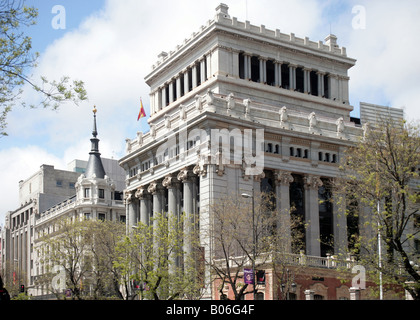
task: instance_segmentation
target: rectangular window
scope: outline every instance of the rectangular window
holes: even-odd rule
[[[90,188],[85,188],[84,191],[84,197],[86,198],[90,198]]]
[[[63,181],[61,180],[57,180],[56,183],[57,188],[58,187],[62,187],[63,185]]]
[[[105,221],[106,217],[106,214],[104,213],[98,213],[98,220],[103,221]]]
[[[85,220],[89,220],[90,218],[90,213],[84,213],[84,218]]]
[[[105,194],[104,189],[98,189],[98,196],[100,199],[104,199],[105,198]]]

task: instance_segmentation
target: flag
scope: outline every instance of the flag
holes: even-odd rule
[[[139,121],[142,117],[146,117],[145,111],[142,103],[142,101],[140,98],[140,103],[141,107],[139,112],[137,121]]]

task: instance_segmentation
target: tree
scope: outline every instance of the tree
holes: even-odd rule
[[[253,260],[256,269],[271,261],[273,257],[272,253],[275,249],[275,244],[278,243],[275,230],[277,217],[274,210],[272,194],[256,193],[250,200],[234,195],[228,195],[211,205],[212,223],[209,238],[213,246],[213,256],[208,263],[214,274],[216,279],[220,280],[219,291],[223,297],[223,289],[226,284],[230,285],[234,294],[235,300],[241,300],[245,295],[255,293],[258,286],[250,286],[244,282],[244,268],[251,268]],[[249,201],[254,201],[254,206],[250,205]]]
[[[68,101],[76,103],[87,99],[87,95],[83,81],[74,80],[72,82],[68,76],[63,76],[59,81],[55,80],[49,81],[45,76],[41,76],[39,81],[34,80],[28,74],[36,65],[39,54],[32,52],[32,39],[27,35],[25,35],[24,28],[36,24],[36,20],[38,13],[36,8],[24,5],[24,0],[20,1],[8,0],[0,0],[0,30],[1,34],[0,47],[0,136],[7,135],[6,131],[7,123],[7,115],[19,99],[23,91],[23,87],[26,83],[37,92],[40,93],[41,101],[39,104],[45,108],[49,107],[53,109],[57,109],[61,103]],[[26,107],[26,102],[22,102],[21,105]],[[35,103],[30,105],[32,108],[36,107]]]
[[[345,194],[348,207],[347,213],[354,219],[355,215],[355,208],[358,208],[359,225],[364,228],[365,232],[354,233],[351,242],[353,253],[357,255],[361,263],[382,276],[385,283],[393,283],[401,285],[410,292],[414,299],[420,299],[420,275],[415,266],[419,266],[418,253],[413,246],[415,237],[419,233],[419,228],[415,226],[418,215],[420,201],[419,186],[420,150],[420,130],[418,124],[396,123],[389,119],[384,119],[376,126],[367,131],[363,139],[353,147],[347,150],[345,160],[341,165],[343,179],[338,180],[337,187],[341,194]],[[383,246],[384,254],[377,254]],[[382,245],[378,246],[378,239],[376,233]],[[365,233],[370,228],[370,233]]]
[[[117,259],[118,255],[117,249],[117,245],[121,239],[125,234],[125,224],[118,221],[100,220],[87,220],[85,226],[89,235],[90,253],[92,264],[92,268],[90,278],[90,282],[92,286],[93,299],[109,298],[116,297],[122,300],[123,296],[120,285],[120,274],[119,269],[115,267],[113,262]]]
[[[62,294],[62,289],[67,288],[71,290],[73,299],[83,299],[83,287],[87,285],[83,283],[88,277],[92,269],[91,259],[89,259],[89,251],[91,240],[91,236],[85,226],[85,221],[74,220],[66,217],[59,220],[55,225],[56,232],[51,233],[41,237],[40,246],[36,249],[40,252],[39,256],[41,265],[42,275],[37,282],[38,285],[45,285],[59,298]],[[65,284],[60,284],[57,288],[53,285],[57,270],[64,271],[63,277],[57,281],[65,281]]]
[[[43,274],[38,279],[37,284],[45,286],[60,299],[63,295],[63,289],[71,289],[73,299],[83,299],[88,298],[99,299],[116,297],[122,299],[123,295],[120,286],[120,270],[114,266],[114,260],[118,259],[117,243],[125,236],[125,225],[117,221],[85,220],[78,220],[63,218],[56,222],[54,227],[55,231],[41,238],[40,245],[37,249],[40,253]]]
[[[139,284],[140,297],[155,300],[170,300],[182,298],[197,299],[200,295],[200,286],[197,269],[191,259],[196,257],[188,257],[182,248],[186,237],[183,218],[159,213],[155,213],[149,224],[140,222],[118,245],[118,256],[113,264],[121,270],[121,283],[126,289],[127,297],[133,299],[136,295],[132,284],[135,282]],[[191,245],[197,250],[196,241]]]

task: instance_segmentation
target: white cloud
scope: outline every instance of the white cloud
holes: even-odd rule
[[[353,57],[357,59],[357,64],[350,72],[351,94],[361,100],[373,103],[386,104],[395,107],[405,107],[407,117],[411,119],[420,119],[420,113],[417,105],[420,100],[420,78],[418,74],[420,70],[420,62],[418,55],[420,45],[417,40],[420,27],[420,21],[418,17],[420,13],[420,2],[407,0],[395,2],[389,1],[362,1],[366,14],[366,29],[352,30],[348,33],[349,43],[349,48]]]

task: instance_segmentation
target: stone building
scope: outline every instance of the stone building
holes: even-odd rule
[[[38,238],[43,234],[54,232],[54,226],[57,220],[63,217],[76,217],[96,219],[105,219],[125,222],[125,210],[122,199],[122,183],[118,184],[119,190],[104,168],[101,160],[104,160],[110,170],[109,175],[116,177],[118,181],[124,180],[124,174],[120,167],[116,165],[117,161],[112,159],[101,159],[99,151],[96,124],[96,110],[95,108],[93,132],[91,140],[92,146],[88,161],[84,163],[80,161],[73,161],[81,164],[78,170],[71,171],[59,170],[49,165],[42,165],[39,171],[29,178],[19,183],[19,196],[20,206],[16,211],[6,213],[4,226],[1,237],[1,251],[2,267],[1,272],[4,280],[11,277],[14,284],[24,284],[29,295],[40,296],[50,293],[35,286],[35,280],[42,272],[43,268],[37,253],[37,248],[40,244]]]
[[[138,132],[135,138],[126,140],[127,153],[119,162],[125,170],[127,186],[125,191],[128,229],[139,221],[147,222],[155,211],[178,215],[183,212],[199,224],[201,245],[206,259],[212,257],[212,243],[206,235],[212,220],[210,206],[224,195],[231,193],[238,194],[260,189],[263,184],[275,192],[278,212],[287,219],[292,202],[308,224],[304,252],[316,265],[326,264],[327,254],[344,252],[347,247],[347,221],[345,215],[338,215],[336,205],[319,205],[319,196],[335,197],[327,191],[329,181],[338,175],[338,164],[344,149],[353,143],[362,133],[362,126],[350,121],[349,86],[348,70],[355,65],[355,60],[347,56],[345,48],[338,45],[336,36],[330,34],[322,41],[315,41],[268,29],[263,25],[257,26],[230,16],[226,5],[220,4],[216,9],[216,15],[173,51],[160,53],[158,59],[145,79],[150,88],[150,131],[146,133]],[[320,243],[318,238],[334,236],[334,243],[328,246]],[[208,285],[207,297],[217,298],[215,290]],[[211,282],[210,270],[205,271],[206,284]]]

